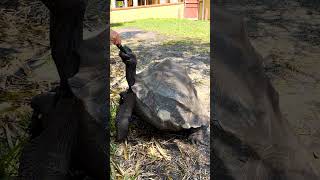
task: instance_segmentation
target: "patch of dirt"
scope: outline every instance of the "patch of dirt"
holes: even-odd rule
[[[114,147],[111,154],[112,166],[112,174],[113,178],[120,177],[134,177],[138,179],[209,179],[210,169],[209,161],[210,157],[209,150],[209,146],[203,145],[199,146],[193,145],[187,140],[186,134],[179,133],[175,134],[171,134],[166,132],[160,132],[148,124],[134,118],[131,123],[130,130],[127,142],[121,144],[114,142],[113,136],[111,146]],[[169,59],[178,63],[187,69],[188,74],[193,81],[199,98],[209,117],[210,113],[210,77],[209,73],[210,69],[209,44],[189,39],[183,39],[162,35],[155,32],[144,31],[140,29],[132,28],[124,28],[117,30],[122,38],[122,44],[130,47],[137,57],[138,64],[137,69],[138,73],[148,66],[151,63]],[[127,88],[124,75],[124,66],[118,54],[118,49],[112,45],[111,50],[111,88],[113,102],[117,105],[118,94]]]
[[[320,15],[319,11],[320,3],[315,1],[299,0],[301,1],[289,0],[285,1],[258,1],[244,5],[240,3],[215,3],[219,6],[222,6],[235,13],[244,15],[246,19],[251,42],[264,59],[266,73],[269,75],[275,87],[279,94],[281,111],[288,120],[297,135],[309,151],[309,155],[314,159],[320,169],[319,152],[320,154],[320,109],[319,105],[320,99],[320,60],[319,62],[320,54]],[[268,2],[276,2],[273,4],[268,4]]]

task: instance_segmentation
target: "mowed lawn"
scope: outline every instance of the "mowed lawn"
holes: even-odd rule
[[[165,35],[174,36],[178,38],[190,38],[200,40],[205,43],[209,43],[210,41],[210,21],[195,20],[179,19],[145,19],[143,20],[139,20],[131,22],[119,23],[117,23],[111,24],[111,28],[115,30],[117,29],[124,28],[132,27],[141,29],[147,31],[154,31]]]

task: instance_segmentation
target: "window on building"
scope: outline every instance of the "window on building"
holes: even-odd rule
[[[165,3],[171,3],[184,2],[184,0],[111,0],[111,7],[119,8],[128,7],[134,7],[135,3],[136,3],[137,6],[144,6],[160,4]]]

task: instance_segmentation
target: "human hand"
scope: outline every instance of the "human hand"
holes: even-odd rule
[[[121,45],[121,40],[120,35],[116,32],[112,30],[110,30],[110,41],[115,45]]]

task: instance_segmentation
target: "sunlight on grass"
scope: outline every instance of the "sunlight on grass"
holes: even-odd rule
[[[115,30],[121,28],[130,27],[137,28],[148,31],[154,31],[163,34],[171,36],[174,36],[182,38],[188,38],[197,39],[205,42],[209,42],[210,40],[210,21],[206,21],[181,19],[146,19],[142,20],[137,20],[137,21],[121,23],[111,24],[111,28]]]

